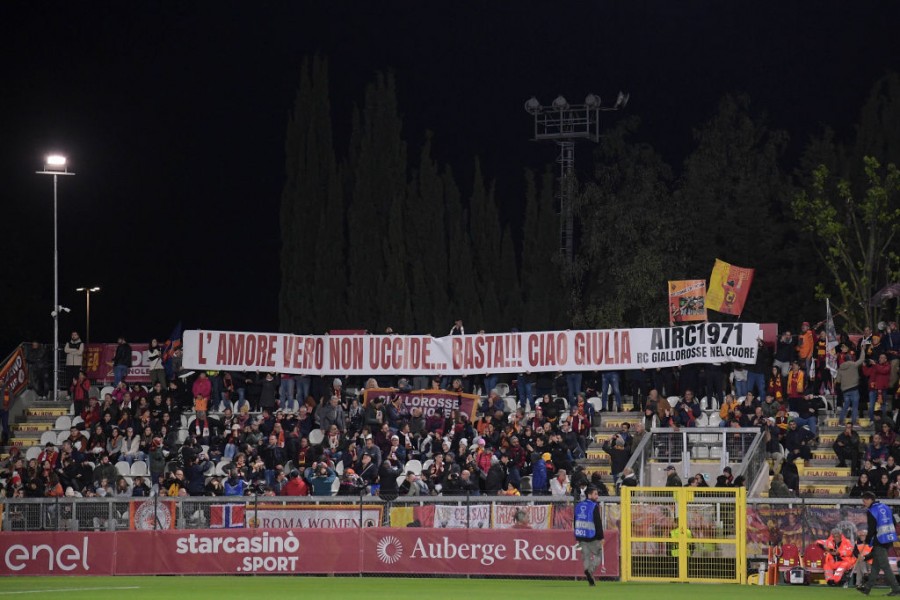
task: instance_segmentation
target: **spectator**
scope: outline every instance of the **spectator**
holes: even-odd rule
[[[114,386],[117,386],[127,378],[129,368],[132,366],[132,349],[123,336],[118,337],[118,343],[113,360],[109,365],[113,367],[114,375]],[[73,336],[78,335],[73,332]]]
[[[776,348],[773,366],[779,370],[782,377],[786,378],[790,369],[791,363],[796,358],[796,342],[790,330],[785,330],[779,339],[776,344]]]
[[[620,373],[614,370],[602,372],[600,392],[601,390],[601,404],[604,410],[612,412],[612,405],[608,396],[609,388],[612,387],[612,394],[615,400],[617,411],[621,412],[623,408],[623,403],[620,388]]]
[[[47,396],[50,385],[49,380],[48,355],[46,347],[38,342],[34,340],[26,349],[26,362],[28,367],[29,387],[33,389],[39,400],[45,400]],[[68,368],[65,374],[69,374]],[[73,380],[68,377],[68,381]]]
[[[324,462],[320,462],[314,467],[307,468],[306,478],[310,482],[312,490],[312,495],[319,496],[332,496],[332,486],[336,478],[335,471]]]
[[[772,479],[768,492],[768,497],[773,498],[786,498],[791,497],[794,495],[784,482],[784,478],[780,473],[776,473]]]
[[[131,491],[132,491],[132,497],[149,497],[151,494],[151,489],[146,483],[142,476],[135,476],[133,480]]]
[[[89,402],[91,385],[83,370],[79,370],[74,378],[70,380],[69,392],[74,404],[75,415],[80,415]]]
[[[66,358],[65,364],[66,366],[65,371],[66,381],[71,382],[78,378],[79,371],[83,368],[83,363],[84,343],[81,339],[77,331],[73,331],[69,341],[64,347],[64,351]]]
[[[560,469],[557,473],[556,477],[553,478],[550,483],[550,487],[551,495],[557,497],[563,497],[568,495],[568,490],[570,482],[565,469]]]
[[[888,447],[884,445],[880,434],[876,433],[872,436],[872,441],[869,445],[866,452],[865,459],[879,468],[887,459],[889,451]]]
[[[205,419],[207,413],[212,386],[210,381],[206,372],[200,372],[197,378],[194,382],[192,386],[194,409],[197,415],[197,420]]]
[[[289,473],[287,483],[280,489],[280,495],[285,496],[305,496],[309,495],[309,488],[307,484],[300,475],[299,471],[295,469]]]
[[[813,433],[806,427],[798,427],[798,419],[791,419],[789,422],[789,428],[784,437],[784,446],[787,453],[786,460],[792,462],[798,458],[807,461],[811,459],[811,452],[810,443],[815,437]]]
[[[868,415],[870,420],[874,420],[876,410],[881,417],[883,407],[885,406],[885,397],[889,394],[890,390],[891,365],[889,365],[887,354],[880,354],[876,362],[870,359],[866,361],[862,370],[868,381]]]
[[[683,487],[682,481],[677,474],[675,466],[670,464],[665,468],[665,472],[667,477],[666,480],[665,487]]]
[[[337,395],[333,395],[326,404],[321,405],[316,412],[316,420],[323,431],[329,431],[332,425],[336,426],[337,430],[342,434],[346,432],[346,417],[343,409],[340,403],[340,397]]]
[[[163,363],[162,348],[156,338],[153,338],[149,344],[147,356],[151,387],[158,383],[161,386],[165,386],[167,382],[165,368]]]
[[[837,437],[832,447],[838,459],[837,467],[841,468],[846,467],[849,460],[852,475],[857,475],[860,467],[860,447],[861,441],[859,435],[853,428],[852,423],[846,423],[842,432]]]
[[[616,480],[623,471],[627,463],[630,456],[629,452],[625,446],[625,441],[620,434],[615,434],[600,446],[610,457],[612,478]]]
[[[861,498],[863,493],[873,491],[873,487],[869,479],[868,473],[864,472],[859,474],[857,481],[850,491],[849,496],[852,498]]]
[[[840,385],[843,396],[843,402],[839,422],[842,426],[847,416],[848,409],[852,408],[852,422],[856,426],[858,418],[859,394],[859,367],[865,362],[862,356],[856,361],[846,360],[839,365],[835,379],[835,383]],[[848,348],[846,344],[841,346],[842,351],[847,352]]]
[[[702,411],[701,406],[691,389],[686,389],[683,397],[676,406],[674,419],[677,425],[683,427],[694,427],[697,418],[701,417]]]
[[[805,373],[809,373],[810,366],[813,356],[815,346],[814,335],[810,328],[809,322],[803,322],[801,326],[801,332],[797,339],[797,347],[796,349],[798,358],[801,363]]]

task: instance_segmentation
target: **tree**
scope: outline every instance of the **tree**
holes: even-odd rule
[[[548,330],[570,320],[566,309],[567,302],[560,302],[562,284],[561,271],[559,267],[559,217],[553,206],[554,175],[549,169],[545,172],[539,189],[532,171],[526,171],[526,204],[522,251],[521,287],[524,304],[522,322],[517,326],[533,330]]]
[[[863,158],[862,171],[866,179],[856,183],[834,176],[826,165],[819,165],[812,174],[812,189],[801,191],[795,198],[792,205],[794,215],[803,230],[813,238],[812,246],[832,277],[839,299],[834,306],[844,315],[851,329],[859,330],[863,326],[872,327],[876,319],[876,307],[869,306],[869,300],[883,285],[900,280],[900,260],[896,247],[897,234],[900,229],[900,172],[892,162],[884,168],[875,157],[867,156]],[[827,296],[825,285],[817,285],[817,296]],[[860,186],[863,191],[860,197],[852,190]]]
[[[666,280],[683,269],[684,255],[676,250],[681,235],[673,226],[678,208],[673,204],[671,188],[673,176],[671,170],[649,145],[629,142],[628,138],[638,127],[637,117],[623,121],[601,141],[597,154],[597,162],[594,178],[585,185],[576,202],[576,210],[582,224],[582,243],[578,258],[584,270],[584,304],[579,321],[590,327],[651,326],[666,323]]]
[[[285,332],[307,332],[321,323],[321,300],[316,294],[317,284],[323,282],[317,278],[317,253],[321,234],[339,247],[343,244],[343,235],[336,236],[327,230],[323,233],[321,225],[344,228],[342,222],[335,224],[329,221],[343,212],[333,146],[328,88],[328,72],[326,60],[315,57],[311,60],[305,60],[301,68],[300,83],[294,109],[288,123],[285,146],[286,164],[286,182],[282,193],[281,212],[281,287],[279,301],[279,315],[280,327]],[[328,281],[323,292],[336,288],[342,290],[342,279],[335,283]]]

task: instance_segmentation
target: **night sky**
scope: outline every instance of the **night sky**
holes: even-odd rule
[[[523,168],[541,169],[555,157],[555,148],[530,142],[531,118],[521,107],[532,94],[547,105],[560,92],[576,104],[592,91],[611,104],[620,88],[632,94],[626,111],[643,119],[639,137],[651,143],[677,169],[692,148],[692,129],[711,117],[723,93],[747,92],[755,110],[768,114],[770,125],[790,133],[789,158],[796,157],[809,137],[827,123],[847,139],[873,83],[889,70],[900,70],[900,2],[687,2],[630,0],[615,2],[170,2],[2,2],[0,11],[3,82],[0,86],[2,203],[5,229],[15,231],[22,266],[38,274],[38,289],[24,291],[41,309],[22,315],[21,335],[49,340],[52,327],[52,187],[50,178],[35,175],[48,151],[64,152],[77,175],[60,181],[60,302],[74,310],[61,320],[61,330],[84,329],[84,296],[73,291],[80,285],[102,285],[103,291],[91,299],[91,341],[112,341],[121,333],[134,342],[166,337],[179,320],[188,328],[276,331],[279,282],[279,203],[284,174],[284,134],[304,57],[317,53],[329,59],[336,148],[347,144],[350,114],[378,70],[395,72],[409,155],[416,158],[426,129],[434,131],[434,156],[452,166],[466,197],[476,154],[487,176],[495,180],[504,221],[521,222]],[[577,155],[579,170],[591,164],[586,146]]]

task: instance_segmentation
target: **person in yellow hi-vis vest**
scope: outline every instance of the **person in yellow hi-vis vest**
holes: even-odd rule
[[[670,555],[675,558],[679,558],[679,547],[678,543],[670,543]],[[670,538],[677,539],[681,537],[680,528],[677,526],[670,531]],[[692,539],[693,537],[691,530],[686,528],[685,531],[687,539]],[[687,550],[686,557],[690,558],[691,552],[691,544],[687,544]]]

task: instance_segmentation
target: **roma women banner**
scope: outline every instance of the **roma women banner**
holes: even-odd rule
[[[754,269],[734,266],[717,258],[710,279],[710,284],[707,293],[706,304],[709,309],[726,314],[741,315],[754,275]]]
[[[184,333],[184,367],[197,370],[268,371],[299,374],[352,375],[403,374],[410,375],[509,373],[633,369],[668,367],[689,363],[720,362],[755,363],[759,325],[754,323],[701,323],[676,327],[501,333],[441,337],[406,335],[302,335],[191,330]]]
[[[705,302],[706,298],[706,280],[677,280],[668,282],[668,295],[670,324],[697,321],[705,321],[707,317]]]

